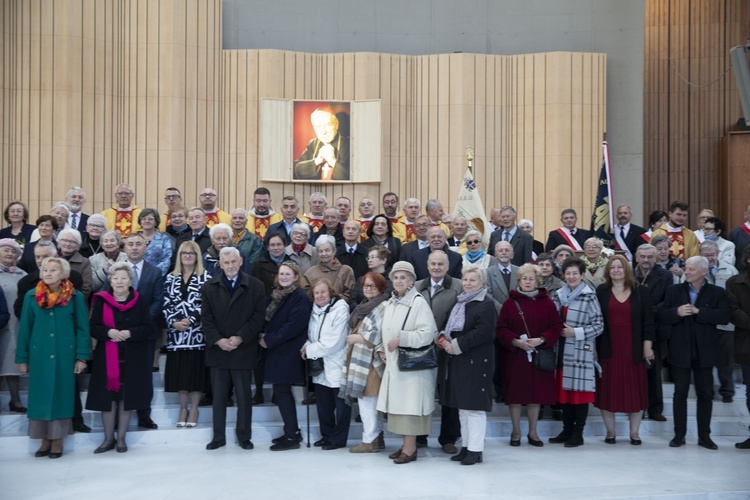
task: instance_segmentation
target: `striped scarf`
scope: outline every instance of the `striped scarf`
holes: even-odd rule
[[[380,359],[375,353],[378,346],[382,344],[382,334],[381,329],[385,305],[383,301],[369,314],[363,318],[359,325],[351,333],[360,333],[366,342],[354,344],[350,347],[350,363],[343,366],[339,396],[351,405],[354,399],[359,398],[363,396],[370,370],[374,369],[381,378],[384,371],[384,365]]]

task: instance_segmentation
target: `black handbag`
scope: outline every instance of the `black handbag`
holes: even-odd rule
[[[325,367],[323,358],[311,359],[308,358],[306,361],[308,376],[314,377],[320,374],[324,371]],[[318,341],[319,341],[322,328],[324,324],[325,318],[330,310],[332,306],[338,299],[336,299],[328,306],[324,312],[323,319],[322,318],[318,334]]]
[[[554,371],[557,367],[557,355],[553,349],[536,349],[534,353],[532,362],[534,367],[544,371]],[[517,308],[525,327],[527,336],[530,334],[527,324],[526,325],[524,314],[517,301],[513,299],[513,301]]]
[[[403,347],[398,347],[398,367],[400,371],[416,371],[438,368],[437,350],[434,342],[424,346],[415,348]],[[405,327],[411,308],[410,308],[404,320],[401,330]]]

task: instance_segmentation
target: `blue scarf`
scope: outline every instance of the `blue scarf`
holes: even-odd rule
[[[485,254],[484,250],[481,249],[475,252],[468,252],[465,254],[470,263],[474,263],[482,259]]]

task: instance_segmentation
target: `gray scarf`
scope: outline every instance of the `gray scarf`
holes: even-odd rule
[[[562,307],[566,307],[570,305],[585,288],[586,286],[585,282],[582,281],[575,289],[571,290],[567,284],[566,284],[556,292],[559,299]]]
[[[451,341],[451,332],[463,331],[465,324],[465,314],[466,304],[473,299],[480,293],[486,289],[481,287],[479,290],[471,293],[462,293],[457,296],[457,302],[452,309],[445,328],[445,336]]]

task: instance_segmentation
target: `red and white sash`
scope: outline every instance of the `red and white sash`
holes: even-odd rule
[[[570,235],[569,231],[562,227],[557,229],[557,232],[562,236],[569,246],[575,250],[579,251],[583,250],[581,246],[575,238],[571,235]]]

